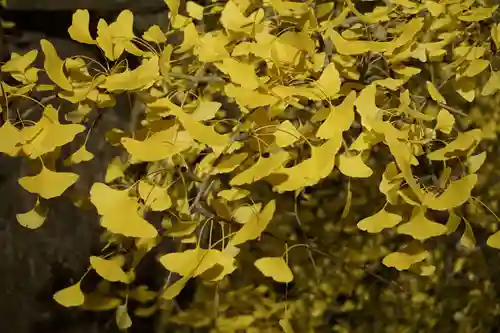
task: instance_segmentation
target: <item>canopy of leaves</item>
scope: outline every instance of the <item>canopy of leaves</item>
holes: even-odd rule
[[[63,306],[115,311],[117,327],[126,331],[133,323],[127,301],[139,302],[132,315],[147,317],[160,310],[169,312],[166,324],[197,328],[210,327],[215,332],[332,332],[370,331],[393,332],[437,330],[448,324],[452,331],[472,332],[499,313],[497,305],[485,306],[495,299],[487,266],[467,259],[475,248],[500,248],[500,234],[497,230],[495,189],[478,192],[495,172],[487,153],[497,148],[488,141],[496,138],[500,84],[498,53],[500,42],[498,5],[480,0],[410,1],[335,1],[231,0],[203,5],[190,1],[165,0],[170,10],[168,32],[155,25],[140,35],[134,31],[134,14],[126,9],[111,23],[102,19],[92,28],[88,10],[76,10],[68,34],[73,40],[101,50],[106,59],[104,64],[82,56],[62,59],[49,40],[41,40],[41,50],[13,55],[0,69],[17,84],[1,82],[3,123],[0,129],[0,153],[32,161],[34,172],[19,179],[20,186],[38,197],[34,209],[16,214],[20,225],[32,229],[43,226],[49,201],[72,192],[80,176],[53,162],[62,156],[62,147],[84,135],[85,143],[64,160],[64,167],[85,163],[96,157],[85,145],[99,116],[125,94],[142,106],[129,132],[112,128],[103,139],[121,152],[107,167],[106,176],[83,195],[99,216],[106,245],[102,252],[90,258],[90,266],[108,286],[84,295],[78,283],[56,293],[53,298]],[[70,114],[40,102],[42,117],[36,121],[26,121],[13,104],[42,90],[74,105]],[[144,258],[159,249],[158,264],[165,268],[165,286],[154,292],[135,283],[135,271]],[[480,279],[465,302],[444,306],[440,302],[456,275],[474,267],[471,279]],[[191,307],[181,312],[171,303],[192,278],[198,287]],[[283,284],[287,291],[283,299],[269,281]],[[46,73],[52,85],[37,83],[39,71]],[[368,277],[384,283],[375,290],[364,282]],[[140,164],[147,166],[140,176],[127,171]],[[135,68],[130,68],[127,56],[140,60]],[[484,233],[480,244],[476,240],[475,229]],[[32,65],[43,55],[43,69]],[[357,320],[358,316],[368,316],[374,320]],[[371,267],[390,276],[387,280]]]

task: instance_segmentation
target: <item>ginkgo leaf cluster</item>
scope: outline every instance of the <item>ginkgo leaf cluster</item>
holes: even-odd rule
[[[56,293],[53,298],[62,305],[115,311],[116,324],[124,331],[133,325],[133,316],[149,316],[179,295],[192,278],[204,285],[224,286],[240,271],[257,271],[260,281],[273,281],[287,285],[301,279],[303,268],[292,259],[299,250],[307,254],[315,273],[318,256],[328,257],[335,247],[336,233],[348,231],[365,244],[376,244],[377,251],[361,254],[348,247],[346,261],[382,263],[388,268],[427,277],[442,269],[436,254],[426,248],[428,242],[460,231],[460,243],[471,250],[475,247],[474,229],[463,212],[481,205],[475,189],[483,184],[481,176],[489,157],[488,139],[496,136],[496,127],[473,118],[473,108],[499,96],[500,84],[494,61],[499,44],[500,25],[493,21],[499,6],[479,1],[388,1],[366,11],[350,0],[312,3],[275,0],[262,2],[231,0],[204,6],[192,1],[164,0],[169,9],[167,27],[155,25],[140,33],[134,29],[134,13],[124,9],[112,23],[101,19],[92,27],[88,9],[78,9],[73,15],[68,37],[104,54],[104,62],[77,55],[63,60],[50,40],[41,39],[40,50],[14,55],[0,68],[17,84],[2,83],[4,121],[0,127],[0,154],[29,159],[34,169],[18,178],[19,186],[38,197],[32,210],[16,213],[19,225],[32,229],[44,227],[50,201],[69,193],[79,208],[85,199],[98,216],[105,248],[89,258],[89,268],[119,292],[111,293],[104,286],[84,295],[79,282]],[[84,165],[99,155],[88,141],[103,112],[109,112],[125,94],[141,108],[129,130],[111,128],[101,141],[120,152],[105,166],[103,179],[96,180],[86,193],[73,194],[80,176],[70,170],[76,164]],[[233,320],[219,318],[212,323],[221,333],[246,328],[248,332],[259,332],[261,321],[278,313],[277,325],[285,332],[294,332],[294,321],[286,305],[271,300],[275,309],[253,309],[254,317],[243,314]],[[135,286],[135,272],[144,258],[159,249],[158,264],[165,268],[165,286],[146,294],[142,286]],[[30,97],[41,90],[73,105],[69,113],[51,104],[35,103],[41,115],[37,120],[25,120],[13,102]],[[316,237],[329,239],[326,250],[312,245],[305,230],[319,230]],[[489,228],[488,246],[500,249],[498,226]],[[393,246],[382,245],[381,239],[397,236],[399,241]],[[45,72],[52,83],[38,84],[38,72]],[[139,308],[128,307],[129,297],[140,301]],[[145,168],[139,176],[130,171],[140,164]],[[126,57],[136,57],[138,65],[132,69]],[[76,141],[76,146],[68,156],[61,153]],[[43,57],[43,69],[34,66],[36,58]],[[254,257],[253,246],[266,254]],[[291,302],[296,312],[304,306]],[[182,321],[180,313],[171,320]],[[200,328],[208,321],[200,319]]]

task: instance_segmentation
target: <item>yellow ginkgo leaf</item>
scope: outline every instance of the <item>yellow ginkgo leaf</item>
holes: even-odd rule
[[[44,68],[47,74],[51,80],[61,88],[68,91],[72,91],[73,87],[71,83],[64,73],[64,61],[60,59],[55,48],[50,41],[43,39],[40,42],[42,51],[43,51],[45,57],[44,62]]]
[[[82,103],[78,105],[76,109],[65,114],[65,119],[70,122],[73,123],[80,123],[89,115],[92,110],[92,107],[91,107],[87,104]]]
[[[78,180],[79,176],[78,174],[66,172],[55,172],[48,169],[43,165],[40,173],[34,176],[27,176],[23,177],[18,180],[19,184],[26,190],[31,193],[37,193],[41,198],[50,199],[59,196]]]
[[[338,32],[333,29],[329,29],[327,32],[327,36],[331,39],[336,49],[340,54],[345,55],[358,55],[363,54],[367,52],[377,52],[381,53],[388,49],[391,44],[392,43],[386,42],[364,41],[360,40],[348,40],[343,38]]]
[[[132,321],[128,313],[127,305],[125,304],[121,304],[123,305],[120,305],[116,308],[115,319],[117,326],[120,330],[126,330],[132,326]]]
[[[188,275],[186,275],[176,281],[172,284],[167,287],[163,293],[161,297],[167,300],[171,300],[175,298],[182,290],[185,286],[188,281],[191,277]]]
[[[395,227],[396,225],[400,223],[402,219],[400,215],[387,212],[384,208],[375,214],[364,219],[357,223],[357,227],[361,230],[366,231],[370,233],[377,233],[383,230],[383,229]]]
[[[475,80],[465,76],[458,77],[458,75],[454,83],[456,91],[459,95],[463,97],[466,101],[471,102],[475,99],[476,93],[476,85]]]
[[[167,5],[170,10],[172,17],[174,17],[178,15],[179,8],[180,4],[180,0],[164,0],[165,4],[167,4]]]
[[[88,161],[94,158],[94,154],[93,154],[86,149],[86,145],[82,145],[78,150],[71,155],[65,160],[65,164],[67,165],[72,164],[76,164]]]
[[[465,228],[463,233],[460,239],[460,243],[465,247],[469,249],[474,249],[476,245],[476,241],[472,227],[468,221],[464,220]]]
[[[242,12],[235,1],[226,1],[224,8],[221,13],[220,22],[225,29],[235,31],[241,31],[245,25],[253,22],[242,13]]]
[[[379,86],[384,87],[393,91],[397,91],[405,82],[405,80],[401,79],[385,78],[387,79],[383,79],[374,81],[375,84]]]
[[[124,173],[126,166],[121,160],[122,159],[118,156],[117,156],[109,163],[107,169],[106,168],[105,181],[107,183],[109,183],[124,176],[125,174]]]
[[[460,224],[461,220],[461,219],[453,210],[449,210],[449,216],[446,224],[447,230],[447,234],[449,234],[455,232]]]
[[[274,153],[267,157],[261,157],[249,168],[240,173],[231,179],[230,184],[231,186],[247,184],[252,183],[265,177],[269,175],[274,171],[281,167],[289,158],[289,153],[283,150],[281,150],[276,153]]]
[[[491,24],[491,35],[492,39],[494,42],[497,49],[500,48],[500,23],[496,24]]]
[[[420,261],[426,259],[419,256],[413,256],[406,253],[400,252],[393,252],[386,256],[383,260],[384,265],[389,267],[393,267],[399,270],[406,270],[410,268],[414,264]]]
[[[96,43],[90,34],[89,29],[90,16],[88,10],[84,9],[79,9],[75,11],[72,17],[72,24],[67,31],[72,39],[81,43],[90,44],[94,44]]]
[[[116,261],[102,258],[95,256],[90,256],[90,263],[93,269],[103,278],[108,281],[113,282],[117,282],[117,281],[125,283],[129,283],[129,276],[127,275]]]
[[[163,48],[163,49],[160,55],[159,62],[160,70],[160,74],[163,76],[167,76],[170,71],[171,65],[171,58],[173,51],[173,47],[170,43]]]
[[[121,142],[123,146],[133,159],[139,161],[150,162],[159,161],[173,156],[191,147],[194,141],[187,131],[178,131],[178,124],[167,129],[155,133],[145,140],[141,141],[130,138],[122,138]]]
[[[112,61],[116,60],[116,58],[121,54],[115,54],[114,48],[111,31],[107,22],[103,19],[99,19],[97,27],[97,33],[96,42],[99,47],[104,53],[107,58]]]
[[[227,96],[235,99],[237,103],[242,106],[247,107],[253,109],[262,106],[272,105],[278,102],[279,100],[278,98],[272,95],[263,93],[253,90],[242,87],[236,86],[232,84],[227,84],[224,90]]]
[[[281,167],[272,173],[270,177],[275,177],[275,179],[270,179],[273,183],[275,191],[280,192],[291,191],[318,183],[322,179],[328,176],[331,172],[335,164],[335,158],[333,158],[337,153],[341,145],[342,139],[339,133],[336,138],[331,139],[319,146],[312,146],[311,157],[294,166],[289,168],[285,167]]]
[[[177,29],[181,29],[181,30],[187,26],[193,23],[191,18],[180,14],[175,15],[177,16],[169,15],[171,24],[173,28]]]
[[[257,315],[251,314],[253,315],[241,315],[226,317],[221,316],[217,318],[215,324],[218,330],[222,332],[238,332],[242,330],[246,330],[251,327],[256,320]]]
[[[471,193],[477,182],[478,178],[477,174],[470,174],[458,180],[452,181],[450,183],[443,193],[438,196],[431,192],[426,193],[424,199],[423,204],[427,206],[428,208],[436,210],[447,210],[461,205],[467,201],[471,197]]]
[[[285,261],[282,257],[266,257],[258,259],[253,264],[260,270],[264,276],[270,277],[277,282],[284,283],[290,283],[293,279],[293,274],[291,270]]]
[[[490,76],[488,80],[483,86],[482,88],[481,95],[485,96],[489,96],[493,94],[499,90],[500,88],[500,71],[493,71],[492,69]]]
[[[134,310],[134,314],[135,316],[145,318],[150,317],[155,314],[158,309],[158,305],[153,303],[154,304],[150,306],[140,307],[136,307]]]
[[[499,249],[500,249],[500,231],[497,231],[492,235],[488,237],[487,241],[487,245],[494,248]]]
[[[385,257],[382,262],[385,266],[389,267],[393,267],[400,271],[409,269],[412,265],[421,262],[427,258],[429,254],[426,250],[420,248],[412,243],[410,245],[403,249],[399,251],[391,253]]]
[[[82,291],[81,292],[80,282],[59,291],[54,294],[53,297],[55,301],[63,306],[68,307],[73,307],[82,305],[85,301],[85,297]]]
[[[186,113],[179,108],[176,108],[171,111],[179,120],[188,133],[196,140],[209,146],[213,148],[219,147],[225,148],[229,143],[231,138],[229,134],[220,134],[216,132],[213,126],[205,125],[198,121],[191,115]]]
[[[178,221],[180,222],[176,223],[170,227],[166,228],[166,234],[170,237],[183,237],[191,235],[196,229],[199,224],[199,222],[195,221]]]
[[[221,71],[230,76],[232,82],[240,85],[244,88],[254,90],[258,88],[260,84],[254,68],[253,64],[249,64],[238,61],[232,58],[225,58],[222,63],[217,63],[216,65]]]
[[[361,153],[356,155],[347,155],[345,154],[339,155],[339,163],[338,167],[341,172],[345,175],[349,177],[358,178],[366,178],[372,176],[373,172],[364,162]]]
[[[272,219],[276,208],[276,204],[274,200],[271,200],[262,210],[259,214],[252,214],[249,220],[244,223],[241,229],[238,230],[233,237],[230,242],[231,246],[236,246],[244,243],[250,240],[258,238],[267,227],[267,226]]]
[[[190,32],[189,36],[188,45],[193,44],[194,47],[195,45],[194,52],[201,62],[211,62],[222,61],[228,57],[229,57],[229,53],[225,46],[231,41],[227,36],[220,31],[215,32],[211,33],[207,33],[202,36],[199,36],[196,31],[196,27],[191,23],[189,31]]]
[[[128,293],[128,297],[142,303],[145,303],[154,300],[158,294],[154,291],[150,290],[149,289],[147,285],[141,285],[136,288],[132,290]]]
[[[450,134],[452,130],[455,123],[455,119],[453,115],[450,112],[443,108],[439,112],[437,116],[437,123],[435,129],[440,131],[446,134]]]
[[[37,90],[35,91],[52,91],[57,87],[52,84],[38,84],[35,89]]]
[[[180,47],[176,51],[176,53],[185,52],[194,48],[202,46],[204,42],[200,42],[200,36],[198,31],[196,27],[192,21],[191,23],[191,19],[186,18],[187,25],[182,25],[184,37],[183,42]],[[212,50],[212,52],[218,52],[213,50]],[[203,36],[206,37],[207,35]]]
[[[0,153],[3,153],[13,157],[17,155],[21,148],[20,144],[23,138],[21,133],[10,121],[6,121],[0,128]]]
[[[239,249],[235,247],[231,246],[227,246],[223,251],[208,253],[212,255],[217,262],[217,264],[203,272],[200,276],[203,280],[208,281],[215,282],[220,281],[228,275],[232,273],[236,270],[235,261],[235,256],[239,253]]]
[[[490,64],[491,63],[487,60],[481,59],[475,59],[470,62],[468,67],[467,68],[464,73],[464,75],[468,77],[472,77],[479,74],[485,70]]]
[[[132,90],[138,90],[150,87],[159,76],[159,59],[157,56],[153,56],[134,70],[127,70],[121,73],[113,74],[107,77],[106,81],[99,86],[106,89],[110,92],[125,90],[129,91]]]
[[[217,193],[217,196],[221,197],[228,201],[232,201],[241,199],[246,197],[251,193],[247,190],[246,190],[238,188],[230,188],[232,189],[223,190]]]
[[[41,120],[33,126],[25,127],[20,131],[23,138],[23,144],[22,148],[25,154],[34,159],[54,150],[58,147],[62,146],[72,141],[76,135],[84,131],[85,130],[85,126],[78,124],[61,124],[58,120],[58,111],[49,104],[44,110]]]
[[[11,73],[15,72],[20,73],[25,73],[28,68],[35,60],[38,54],[38,50],[32,50],[22,55],[12,53],[10,61],[9,60],[1,66],[2,71]]]
[[[329,115],[319,128],[316,134],[318,138],[326,139],[330,139],[335,137],[336,133],[340,131],[342,132],[348,130],[351,126],[355,116],[354,111],[354,104],[356,100],[356,91],[351,91],[345,98],[341,104],[332,108],[331,109]]]
[[[38,81],[38,74],[40,71],[40,69],[33,67],[27,69],[24,73],[21,73],[17,72],[11,73],[11,76],[18,81],[25,85],[27,85],[35,83]],[[40,86],[34,88],[38,91],[43,91],[41,90],[40,90]]]
[[[419,262],[412,265],[409,270],[412,272],[419,274],[421,276],[430,276],[435,273],[436,267],[436,266],[428,264],[424,262]]]
[[[302,137],[300,133],[290,121],[286,120],[278,125],[274,134],[276,144],[280,147],[286,147],[292,144],[297,141]]]
[[[287,318],[283,318],[278,321],[278,322],[284,333],[294,333],[293,327],[292,326]]]
[[[167,189],[159,186],[153,185],[145,181],[140,181],[138,185],[139,196],[143,199],[146,206],[151,208],[154,211],[163,211],[171,207],[172,202],[170,197],[168,194]]]
[[[355,104],[357,113],[361,116],[361,122],[364,127],[369,130],[373,127],[372,122],[377,119],[378,119],[380,111],[376,104],[377,85],[371,84],[364,88],[356,99]]]
[[[256,215],[257,217],[262,208],[262,203],[255,203],[257,204],[247,205],[243,205],[238,207],[233,210],[232,214],[232,218],[237,222],[243,224],[247,223],[247,222],[252,220]]]
[[[431,1],[429,1],[425,3],[425,5],[431,14],[432,16],[437,17],[444,12],[446,8],[444,4],[441,4],[437,2]]]
[[[317,89],[320,90],[318,93],[321,98],[333,98],[340,90],[341,82],[340,75],[333,62],[328,64],[328,66],[324,69],[322,74],[316,83],[317,83]]]
[[[165,255],[160,258],[160,263],[168,270],[179,274],[183,276],[192,276],[192,277],[201,275],[216,265],[233,267],[234,267],[234,258],[233,258],[222,253],[220,250],[210,249],[194,248],[196,249],[187,250],[182,252],[170,253]]]
[[[86,63],[84,59],[77,57],[75,58],[67,58],[65,61],[65,67],[69,73],[69,77],[77,81],[91,81],[94,79],[90,73]],[[102,80],[103,76],[101,75],[96,78],[96,82]],[[94,85],[93,81],[88,89],[89,91]]]
[[[466,163],[468,168],[469,173],[474,173],[478,171],[485,161],[487,156],[486,152],[483,152],[476,155],[469,156]]]
[[[394,158],[397,165],[401,171],[401,173],[411,190],[418,200],[423,200],[424,195],[419,185],[413,176],[411,167],[412,159],[415,158],[410,148],[398,139],[398,131],[390,124],[381,122],[377,124],[377,127],[381,133],[384,133],[386,142]]]
[[[146,220],[140,216],[136,210],[132,210],[130,207],[121,207],[122,211],[114,214],[103,215],[101,218],[101,225],[109,231],[116,234],[120,234],[128,237],[145,238],[153,238],[157,236],[158,232],[155,227]]]
[[[203,19],[203,15],[204,7],[195,2],[191,1],[188,1],[186,4],[186,10],[189,16],[193,18],[198,20],[202,20]]]
[[[42,226],[46,219],[47,215],[47,210],[42,207],[38,199],[37,200],[34,207],[29,211],[24,213],[16,214],[16,218],[19,224],[29,229],[36,229]]]
[[[201,121],[213,119],[220,108],[222,104],[218,102],[210,101],[201,101],[200,103],[193,112],[192,114],[196,120]]]
[[[103,294],[97,291],[85,295],[85,301],[83,305],[82,304],[82,309],[86,310],[95,311],[108,311],[114,309],[120,305],[122,301],[120,298],[103,295]]]
[[[446,101],[445,99],[440,93],[432,82],[428,81],[426,83],[427,90],[432,99],[437,102],[442,103],[446,103]]]
[[[409,222],[403,224],[398,227],[397,230],[399,233],[409,235],[418,240],[425,240],[429,238],[439,236],[444,234],[448,231],[446,226],[427,219],[425,215],[426,211],[425,207],[416,207]]]
[[[128,237],[151,238],[158,236],[157,230],[147,221],[138,215],[139,204],[133,198],[129,197],[127,190],[119,190],[113,189],[107,185],[102,183],[95,183],[90,190],[90,200],[101,216],[101,225],[113,233],[121,234]]]
[[[112,36],[115,40],[113,41],[116,43],[134,38],[133,27],[134,15],[130,10],[126,9],[122,10],[114,22],[109,25]]]
[[[272,92],[279,97],[283,99],[288,99],[295,96],[301,97],[313,100],[319,100],[326,99],[325,95],[321,93],[318,89],[312,88],[302,85],[298,85],[296,86],[276,86],[272,88]]]
[[[26,85],[22,85],[17,87],[10,86],[4,82],[0,82],[0,84],[3,88],[5,92],[9,94],[24,95],[34,90],[38,91],[38,88],[37,88],[35,83],[31,83]]]
[[[459,19],[466,22],[476,22],[488,19],[489,18],[495,13],[499,6],[497,5],[493,5],[495,6],[487,6],[489,7],[481,6],[475,7],[468,10],[462,15],[458,16]]]
[[[379,189],[386,197],[388,202],[393,205],[397,204],[398,196],[397,192],[403,179],[402,175],[399,172],[395,163],[391,161],[391,163],[387,165],[386,169],[383,174],[382,179],[379,185]]]
[[[420,17],[417,17],[412,19],[401,28],[401,34],[395,39],[390,42],[386,52],[386,54],[392,54],[396,49],[401,47],[405,45],[414,40],[415,36],[424,26],[424,19]]]
[[[165,34],[158,25],[153,25],[142,35],[143,39],[150,42],[159,43],[157,44],[165,43],[167,40]]]
[[[209,172],[213,175],[224,173],[228,173],[234,170],[244,162],[248,157],[248,153],[243,152],[227,155],[223,155],[222,157],[218,158],[219,155],[214,153],[207,155],[198,166],[201,173],[207,173]],[[219,162],[215,167],[212,167],[212,164],[217,158]]]
[[[459,152],[463,152],[468,150],[474,145],[481,140],[483,134],[481,130],[477,129],[475,129],[465,132],[460,132],[454,140],[450,142],[444,147],[440,149],[431,152],[427,154],[427,158],[431,160],[446,160],[458,156],[453,153]]]

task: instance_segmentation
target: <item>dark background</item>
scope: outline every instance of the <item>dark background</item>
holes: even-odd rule
[[[96,215],[92,212],[83,211],[74,206],[69,199],[59,198],[51,201],[49,216],[42,227],[34,231],[20,227],[14,214],[29,210],[34,198],[16,183],[25,168],[21,159],[0,155],[0,332],[11,333],[78,333],[117,332],[114,316],[108,312],[98,313],[64,308],[53,301],[52,294],[78,280],[87,269],[89,256],[98,252],[100,229]],[[74,10],[81,8],[89,9],[94,23],[101,17],[111,22],[124,8],[134,11],[136,29],[145,29],[151,25],[166,22],[166,7],[163,0],[9,0],[6,8],[0,8],[1,20],[15,22],[14,28],[0,30],[0,61],[7,61],[11,52],[23,53],[40,47],[39,41],[42,37],[51,40],[62,58],[79,54],[97,58],[101,55],[93,48],[71,41],[67,32]],[[125,101],[119,99],[117,105],[103,115],[93,133],[87,147],[96,157],[85,164],[84,169],[76,170],[80,175],[80,186],[89,187],[92,183],[103,179],[106,165],[114,155],[113,150],[101,142],[106,130],[113,127],[126,128],[128,113],[122,111]],[[152,321],[147,324],[135,319],[131,332],[154,332]],[[154,279],[154,267],[146,270],[150,276],[142,277]],[[37,67],[44,67],[40,62]]]

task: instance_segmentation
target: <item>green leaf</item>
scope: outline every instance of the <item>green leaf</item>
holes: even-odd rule
[[[126,304],[122,304],[116,308],[116,315],[115,315],[117,327],[121,330],[125,330],[131,327],[132,325],[132,321],[128,313],[127,306]]]

